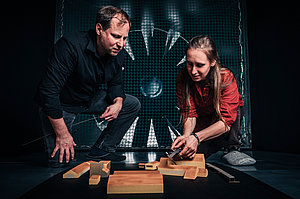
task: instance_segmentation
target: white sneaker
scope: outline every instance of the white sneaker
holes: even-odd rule
[[[223,156],[222,159],[224,162],[234,166],[247,166],[252,165],[256,163],[256,160],[248,155],[244,153],[237,151],[233,150],[235,151],[231,151]]]

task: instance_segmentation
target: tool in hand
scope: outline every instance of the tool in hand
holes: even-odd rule
[[[180,153],[182,151],[180,150],[182,149],[178,148],[176,149],[170,154],[166,152],[167,155],[170,160],[176,165],[176,163],[173,158],[175,155]]]

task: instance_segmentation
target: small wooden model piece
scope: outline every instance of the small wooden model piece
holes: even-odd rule
[[[176,165],[168,158],[161,157],[160,161],[160,165],[159,163],[158,170],[159,170],[161,174],[165,175],[184,176],[184,179],[195,179],[198,177],[206,177],[208,176],[208,172],[205,168],[205,162],[204,155],[202,154],[197,154],[194,156],[196,157],[191,160],[183,160],[174,158]]]
[[[88,162],[84,162],[75,167],[68,171],[64,174],[63,173],[63,178],[78,178],[88,171],[89,171],[90,167],[90,164],[95,162],[93,161],[86,161]]]
[[[205,159],[203,154],[196,154],[194,158],[190,160],[183,160],[179,158],[174,157],[175,163],[175,164],[168,158],[164,157],[160,158],[160,162],[154,161],[156,162],[146,163],[141,163],[139,164],[139,168],[143,168],[147,171],[147,164],[148,166],[149,164],[148,169],[154,170],[158,169],[161,174],[165,175],[182,176],[186,179],[195,179],[198,177],[207,177],[208,175],[208,171],[205,167]]]
[[[163,193],[163,178],[162,174],[159,173],[159,171],[115,171],[114,174],[109,176],[107,187],[107,194],[126,194],[147,193]]]
[[[191,166],[191,168],[185,170],[184,177],[184,179],[195,179],[197,178],[198,168],[195,166]]]
[[[146,163],[145,166],[145,170],[157,170],[158,169],[157,166],[161,163],[158,161],[153,161],[155,162]]]
[[[101,177],[100,175],[92,175],[91,177],[90,175],[89,181],[89,185],[98,185],[100,181]]]
[[[102,177],[108,177],[110,172],[110,166],[111,162],[109,161],[102,161],[98,162],[90,163],[90,172],[89,185],[97,185],[100,181]]]
[[[147,163],[139,163],[138,166],[138,168],[143,169],[145,169],[145,164]]]

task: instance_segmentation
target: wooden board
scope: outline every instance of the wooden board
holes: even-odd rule
[[[114,174],[109,176],[107,187],[107,194],[126,194],[147,193],[163,193],[163,176],[157,171],[115,171]]]

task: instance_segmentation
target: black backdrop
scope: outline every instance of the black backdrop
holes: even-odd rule
[[[300,153],[300,144],[297,138],[300,131],[298,126],[299,110],[299,72],[298,49],[300,45],[298,36],[300,32],[299,27],[300,14],[296,10],[297,4],[286,1],[284,3],[271,1],[267,4],[257,4],[253,1],[247,1],[248,39],[250,72],[252,131],[253,149],[270,151]],[[38,151],[42,151],[42,142],[37,142],[23,147],[22,144],[41,136],[37,107],[33,99],[36,87],[43,71],[54,40],[55,0],[39,2],[8,3],[1,14],[1,106],[1,127],[0,152],[1,156],[9,156]]]

